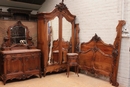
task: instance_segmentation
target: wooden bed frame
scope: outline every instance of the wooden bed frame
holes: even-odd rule
[[[125,25],[125,21],[121,20],[117,26],[116,31],[117,29],[117,35],[116,37],[113,45],[104,43],[99,36],[95,34],[94,38],[93,36],[92,38],[89,42],[85,42],[81,43],[80,47],[79,60],[79,68],[82,70],[84,70],[95,75],[102,75],[110,78],[110,82],[112,85],[117,87],[120,84],[117,81],[117,76],[119,60],[120,54],[121,38],[122,30],[122,26]]]

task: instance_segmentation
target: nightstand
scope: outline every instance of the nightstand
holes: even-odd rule
[[[67,77],[69,77],[69,75],[70,67],[74,66],[75,68],[75,72],[79,77],[78,72],[78,68],[79,70],[78,63],[78,53],[67,53]]]

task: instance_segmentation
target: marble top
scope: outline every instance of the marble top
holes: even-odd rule
[[[78,55],[78,53],[68,53],[66,54],[71,56],[72,55]]]
[[[21,53],[34,52],[38,52],[42,50],[38,49],[21,49],[19,50],[11,50],[1,51],[1,53],[6,54],[17,53]]]

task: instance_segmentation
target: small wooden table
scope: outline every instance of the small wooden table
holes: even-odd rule
[[[69,75],[70,67],[73,66],[75,67],[75,72],[79,77],[78,73],[79,69],[78,64],[78,53],[67,53],[67,77],[69,77]]]

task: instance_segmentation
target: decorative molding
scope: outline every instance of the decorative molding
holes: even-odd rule
[[[31,14],[32,10],[29,10],[19,9],[10,8],[6,10],[9,12],[2,12],[2,9],[0,9],[0,19],[5,20],[18,20],[31,21],[37,21],[37,15],[33,14]]]
[[[68,9],[64,3],[62,3],[64,2],[60,3],[54,7],[57,8],[61,13],[64,9]]]

